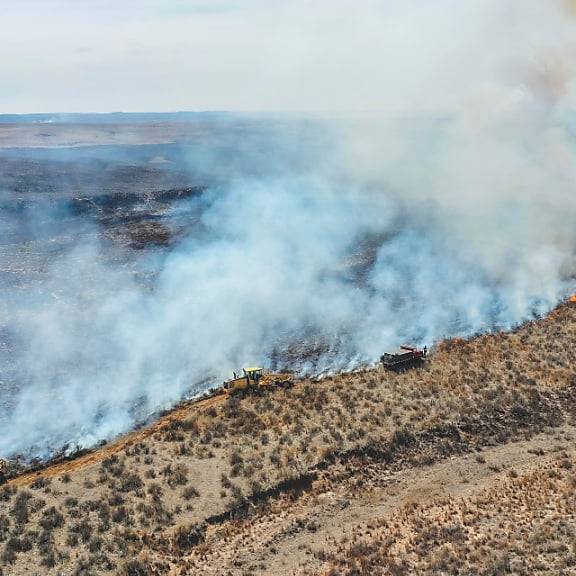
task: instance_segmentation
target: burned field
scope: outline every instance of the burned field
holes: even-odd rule
[[[140,423],[191,394],[206,390],[206,373],[188,375],[189,349],[184,344],[181,366],[162,369],[161,379],[179,370],[188,380],[166,398],[148,402],[148,391],[135,391],[123,404],[128,420],[118,432],[105,432],[99,440],[90,439],[90,427],[102,420],[109,394],[95,400],[90,414],[57,439],[50,437],[48,421],[35,440],[26,441],[10,420],[19,401],[23,411],[23,432],[29,427],[28,403],[20,399],[22,390],[46,387],[52,397],[60,387],[62,396],[49,411],[44,410],[37,394],[32,403],[40,409],[33,420],[42,420],[44,412],[57,411],[70,402],[70,384],[92,369],[92,376],[76,387],[78,403],[94,387],[94,382],[117,372],[127,359],[125,355],[115,367],[104,368],[103,359],[114,353],[108,343],[110,331],[123,330],[122,307],[105,330],[93,331],[108,304],[133,300],[132,311],[149,309],[167,259],[190,243],[196,250],[216,234],[207,230],[203,218],[224,185],[274,169],[274,161],[264,166],[262,156],[270,160],[274,128],[269,120],[264,128],[258,121],[198,116],[192,120],[175,123],[145,119],[134,124],[109,124],[99,118],[93,123],[77,125],[69,122],[0,124],[0,285],[4,293],[0,305],[0,425],[14,436],[0,448],[0,453],[15,459],[46,458],[61,450],[73,450],[79,429],[86,427],[89,446]],[[68,330],[65,359],[55,347],[55,356],[43,363],[36,361]],[[146,372],[142,378],[134,374],[109,387],[116,390],[130,380],[147,380]],[[296,342],[283,356],[302,354],[302,347]],[[289,164],[298,166],[302,159],[299,151]],[[253,228],[254,213],[246,219],[246,226]],[[142,363],[151,363],[148,351],[142,357]],[[281,152],[283,167],[289,154]],[[180,314],[177,302],[172,313]],[[158,365],[166,354],[159,352]],[[29,343],[38,338],[38,348]],[[185,285],[180,296],[187,298]],[[136,348],[146,347],[144,340]],[[245,146],[237,147],[238,138]]]
[[[557,570],[570,570],[574,541],[566,536],[576,529],[572,515],[564,512],[571,507],[574,453],[574,391],[570,352],[576,339],[576,307],[566,303],[547,318],[527,324],[513,333],[483,336],[469,341],[447,341],[436,348],[423,368],[398,374],[378,369],[296,383],[293,388],[241,399],[222,396],[206,404],[186,405],[153,426],[106,447],[102,455],[61,468],[10,481],[1,491],[2,559],[4,574],[361,574],[460,573],[503,574],[513,568],[520,574],[544,573],[549,565],[544,559],[553,546]],[[495,522],[506,538],[501,540],[491,527]],[[501,524],[503,506],[510,521]]]
[[[576,342],[576,305],[568,303],[511,331],[439,341],[427,357],[423,348],[403,348],[387,363],[401,359],[401,370],[361,369],[336,346],[355,326],[346,318],[332,331],[340,303],[356,319],[359,310],[379,309],[372,325],[385,326],[397,309],[395,341],[412,318],[422,321],[415,331],[452,325],[438,305],[457,292],[418,291],[430,281],[442,289],[450,264],[437,276],[434,244],[421,258],[412,257],[427,248],[426,237],[398,231],[396,222],[383,231],[370,220],[347,235],[340,198],[315,189],[302,199],[302,189],[285,183],[275,190],[273,162],[263,187],[232,192],[205,222],[203,213],[222,181],[259,172],[266,147],[261,140],[230,158],[225,151],[236,132],[215,138],[219,165],[206,161],[204,148],[199,171],[184,167],[194,153],[181,142],[102,143],[98,147],[0,150],[3,232],[0,245],[0,278],[5,293],[0,310],[0,424],[8,427],[19,389],[14,355],[22,345],[4,321],[13,302],[26,302],[30,294],[49,294],[35,310],[41,329],[45,303],[80,323],[48,386],[33,388],[20,415],[17,441],[25,448],[55,436],[56,450],[66,446],[53,423],[77,410],[91,419],[71,419],[64,433],[84,434],[89,450],[28,471],[12,461],[0,492],[0,568],[3,574],[137,575],[232,574],[464,574],[545,573],[547,554],[555,554],[553,568],[570,574],[575,553],[570,536],[576,529],[570,510],[574,457],[574,382],[571,352]],[[355,371],[295,378],[294,386],[235,396],[224,391],[202,400],[182,402],[173,410],[159,411],[185,397],[195,382],[173,377],[203,360],[210,370],[235,368],[215,365],[223,356],[229,360],[248,340],[249,352],[268,359],[268,368],[278,372],[305,366],[340,367],[343,357]],[[174,272],[158,284],[167,257],[190,238],[199,240],[189,252],[206,254]],[[41,356],[46,343],[58,345],[41,368],[59,360],[63,324],[55,321],[40,333],[35,352]],[[492,304],[493,288],[457,272],[454,279]],[[102,324],[84,308],[99,289],[120,299],[92,299],[113,321]],[[65,281],[51,284],[51,272],[65,253],[68,267],[58,271]],[[165,289],[165,307],[141,296]],[[201,242],[209,224],[219,232],[213,245]],[[385,265],[381,284],[371,284],[378,263]],[[127,311],[134,310],[132,332],[124,332]],[[231,338],[220,355],[210,356],[226,335]],[[203,297],[197,306],[189,293],[192,283]],[[215,379],[195,371],[205,390]],[[73,295],[65,292],[78,267],[83,281],[70,284]],[[139,353],[119,347],[127,335]],[[103,390],[87,407],[80,402],[94,391]],[[150,374],[168,376],[147,389]],[[381,343],[368,330],[360,341]],[[289,300],[304,283],[303,300]],[[123,292],[125,276],[137,290]],[[126,407],[130,418],[119,419],[117,409]],[[317,219],[321,234],[309,226],[310,217]],[[362,197],[357,214],[369,213]],[[154,312],[141,322],[140,308]],[[324,295],[335,296],[331,306],[324,306]],[[27,436],[29,425],[39,423],[34,435]],[[366,298],[347,304],[364,289]],[[102,274],[114,270],[123,282]],[[278,275],[264,273],[278,263]],[[501,509],[513,520],[501,522]],[[90,427],[104,427],[99,437]],[[121,370],[134,362],[138,370]]]
[[[152,147],[145,152],[140,150],[132,158],[130,149],[115,149],[77,152],[67,149],[63,151],[0,151],[0,183],[3,217],[14,229],[4,230],[3,243],[12,245],[16,254],[21,244],[40,243],[52,243],[69,229],[72,234],[90,221],[95,224],[91,232],[101,226],[103,235],[115,242],[117,248],[141,248],[149,244],[168,242],[168,225],[165,221],[170,215],[170,206],[179,200],[188,198],[205,190],[205,186],[193,181],[191,175],[173,167],[173,163],[161,155],[162,147]],[[138,232],[138,227],[156,222],[167,231],[156,236],[153,231],[147,236]],[[162,163],[155,165],[157,157],[162,158]],[[121,157],[115,161],[109,157]]]
[[[159,265],[149,262],[151,255],[159,259],[183,236],[200,233],[199,214],[193,203],[207,191],[206,178],[194,178],[189,171],[183,171],[179,147],[172,144],[149,145],[143,142],[140,146],[123,147],[41,148],[8,148],[0,150],[0,283],[3,293],[0,312],[0,421],[5,424],[23,380],[18,370],[16,358],[24,343],[12,329],[9,313],[17,303],[52,290],[56,299],[58,294],[48,281],[58,260],[80,246],[95,246],[91,256],[94,266],[121,268],[144,289],[152,284]],[[86,295],[101,282],[102,278],[94,277],[87,282]]]

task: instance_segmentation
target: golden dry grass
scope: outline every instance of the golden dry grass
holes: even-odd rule
[[[104,460],[92,459],[53,478],[38,478],[32,486],[9,487],[0,492],[0,560],[4,574],[154,574],[177,573],[182,560],[203,538],[207,525],[226,523],[229,511],[245,513],[256,500],[264,501],[300,480],[344,461],[376,461],[391,467],[423,466],[453,454],[469,452],[477,447],[502,443],[564,424],[574,413],[574,376],[572,352],[576,343],[576,307],[566,304],[545,319],[525,325],[513,333],[482,336],[469,341],[448,341],[437,347],[427,367],[397,375],[377,368],[313,381],[301,381],[292,390],[279,390],[263,397],[233,398],[202,411],[181,410],[178,416],[139,436],[139,441],[122,444],[120,451],[111,451]],[[351,567],[344,555],[342,571]]]
[[[529,576],[536,574],[574,574],[576,570],[576,494],[575,454],[565,454],[538,470],[520,476],[512,470],[505,482],[470,499],[446,499],[423,505],[409,504],[390,519],[375,521],[362,533],[356,533],[333,550],[323,572],[324,576],[395,576],[409,574],[430,575],[435,574],[492,576],[510,574]]]

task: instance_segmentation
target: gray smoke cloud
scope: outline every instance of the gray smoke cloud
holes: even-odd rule
[[[26,453],[44,455],[66,444],[88,446],[129,429],[142,416],[172,405],[186,395],[200,392],[241,365],[256,362],[272,367],[279,358],[302,374],[347,369],[375,361],[385,348],[407,341],[429,345],[445,337],[509,327],[547,311],[574,288],[575,219],[576,215],[574,144],[574,26],[569,3],[506,0],[463,3],[453,12],[434,10],[429,2],[391,2],[385,12],[385,38],[377,44],[377,17],[368,29],[376,53],[396,55],[371,71],[377,78],[380,112],[324,121],[333,141],[328,145],[325,137],[302,145],[300,162],[261,149],[248,156],[263,165],[258,171],[235,165],[234,176],[201,199],[203,235],[186,239],[158,264],[153,287],[144,289],[129,270],[102,264],[97,243],[83,243],[57,260],[40,291],[4,311],[25,346],[17,366],[23,385],[11,414],[0,430],[0,454]],[[338,2],[332,17],[350,14],[354,21],[379,14],[379,2],[367,2],[358,16],[352,3]],[[191,170],[212,170],[221,157],[190,157]],[[276,136],[290,150],[298,149],[300,133],[286,129]],[[360,39],[347,56],[361,61],[366,45]],[[342,54],[341,35],[334,35],[334,54]],[[341,78],[343,89],[349,95],[351,78]],[[365,108],[359,82],[358,110]],[[405,65],[421,62],[418,73]]]

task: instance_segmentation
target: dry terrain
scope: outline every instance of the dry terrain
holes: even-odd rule
[[[0,149],[25,148],[69,148],[89,146],[135,146],[145,144],[162,144],[191,139],[210,138],[213,134],[215,125],[226,123],[227,129],[243,129],[248,122],[255,123],[246,119],[240,119],[225,115],[221,118],[217,115],[204,115],[190,116],[186,119],[167,119],[161,115],[156,118],[148,118],[144,121],[120,120],[103,121],[104,117],[97,121],[84,121],[80,118],[72,122],[52,121],[47,118],[40,121],[25,117],[14,123],[0,123]]]
[[[438,345],[424,368],[395,375],[377,368],[310,381],[300,381],[291,389],[240,399],[222,395],[197,403],[184,404],[149,428],[141,429],[89,455],[10,480],[0,493],[0,558],[3,574],[25,575],[154,574],[188,575],[309,574],[329,575],[424,574],[576,574],[575,524],[575,398],[573,352],[576,342],[576,305],[564,304],[544,319],[529,323],[514,332],[480,336],[469,341],[451,340]]]

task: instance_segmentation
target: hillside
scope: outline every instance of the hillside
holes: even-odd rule
[[[376,368],[297,384],[291,389],[243,399],[219,397],[200,403],[183,405],[149,429],[140,430],[81,459],[11,480],[0,492],[0,552],[3,574],[118,574],[136,576],[151,574],[367,574],[501,574],[574,573],[574,421],[575,395],[572,351],[576,343],[576,305],[564,304],[544,319],[528,323],[512,333],[487,334],[468,341],[449,340],[436,347],[426,367],[397,375]]]

